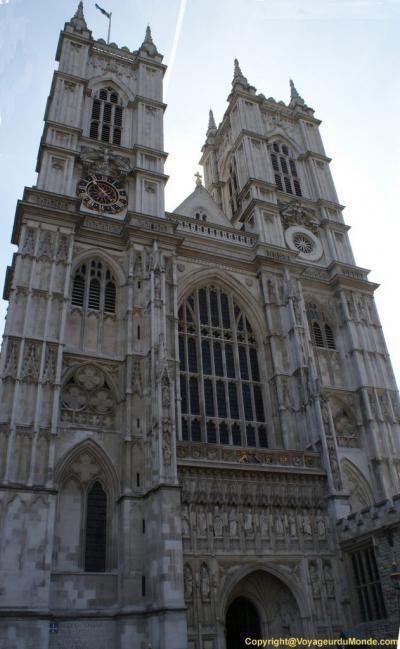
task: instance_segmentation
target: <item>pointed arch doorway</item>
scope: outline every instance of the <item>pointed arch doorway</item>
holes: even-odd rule
[[[227,603],[225,607],[225,649],[245,649],[245,638],[266,638],[271,637],[289,638],[293,636],[305,634],[302,617],[298,604],[290,588],[281,579],[264,569],[258,568],[241,579],[234,585],[227,598]]]
[[[253,603],[246,597],[240,596],[233,600],[228,609],[226,617],[226,647],[230,649],[243,649],[246,637],[257,638],[261,638],[261,626],[257,610]]]

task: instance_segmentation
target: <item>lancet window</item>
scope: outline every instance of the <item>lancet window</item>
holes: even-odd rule
[[[250,322],[232,297],[215,286],[196,289],[179,308],[179,342],[182,440],[239,446],[267,447],[268,443],[263,396],[256,338]]]
[[[106,568],[106,553],[107,519],[107,496],[100,482],[96,481],[87,494],[85,538],[85,552],[84,569],[88,572],[104,572]]]

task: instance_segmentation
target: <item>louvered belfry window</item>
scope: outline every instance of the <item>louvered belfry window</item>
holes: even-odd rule
[[[302,196],[301,186],[296,164],[293,155],[288,146],[279,142],[274,142],[270,153],[275,182],[278,190],[299,196]]]
[[[93,100],[89,135],[90,138],[117,145],[121,145],[123,109],[119,95],[113,88],[107,87],[99,90]]]
[[[232,297],[217,287],[206,287],[195,290],[179,308],[179,343],[182,440],[239,446],[268,447],[268,442],[263,395],[256,337],[248,319]]]
[[[336,344],[332,326],[326,322],[325,314],[317,308],[316,304],[312,303],[307,303],[307,314],[309,322],[312,342],[315,346],[329,349],[336,350]]]
[[[72,282],[72,287],[71,304],[82,308],[86,310],[94,310],[112,314],[116,312],[116,285],[115,280],[111,272],[102,261],[94,259],[88,262],[82,263],[75,273]]]

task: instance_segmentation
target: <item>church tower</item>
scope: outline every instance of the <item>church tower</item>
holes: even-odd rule
[[[6,275],[5,294],[9,302],[1,356],[0,431],[0,648],[18,649],[243,649],[245,638],[283,637],[334,638],[355,627],[375,638],[397,635],[396,562],[400,560],[400,411],[396,388],[367,270],[356,265],[319,131],[320,122],[292,84],[289,104],[258,94],[236,63],[227,109],[218,127],[211,111],[202,156],[205,184],[197,173],[194,191],[170,214],[164,208],[163,77],[166,68],[148,29],[137,52],[92,38],[81,3],[61,33],[37,162],[38,179],[18,203],[12,239],[17,249]]]
[[[1,617],[0,646],[5,647],[76,647],[79,640],[85,647],[162,647],[185,649],[186,625],[183,596],[182,557],[173,419],[175,361],[169,323],[175,323],[175,270],[173,225],[165,225],[163,123],[162,81],[165,69],[148,27],[143,43],[136,52],[94,39],[86,24],[81,1],[77,11],[61,33],[57,50],[58,67],[52,81],[38,157],[36,187],[27,188],[17,208],[13,241],[19,248],[8,271],[5,291],[10,303],[3,344],[0,455],[3,512],[1,606],[10,611],[10,618]],[[156,232],[166,233],[166,243],[159,242]]]

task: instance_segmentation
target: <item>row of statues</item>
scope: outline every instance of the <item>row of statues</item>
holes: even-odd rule
[[[188,508],[184,507],[182,511],[182,528],[183,536],[190,536],[193,528],[198,537],[206,537],[209,531],[216,539],[227,536],[238,537],[242,529],[245,536],[252,536],[259,533],[263,539],[272,535],[282,538],[288,536],[295,539],[301,536],[312,539],[315,535],[321,541],[327,539],[327,522],[324,516],[319,512],[315,517],[306,510],[299,511],[291,509],[286,511],[278,510],[271,512],[265,509],[255,510],[249,507],[242,510],[236,507],[232,507],[226,512],[216,506],[212,512],[208,512],[204,507],[199,507],[194,514],[190,515]]]

